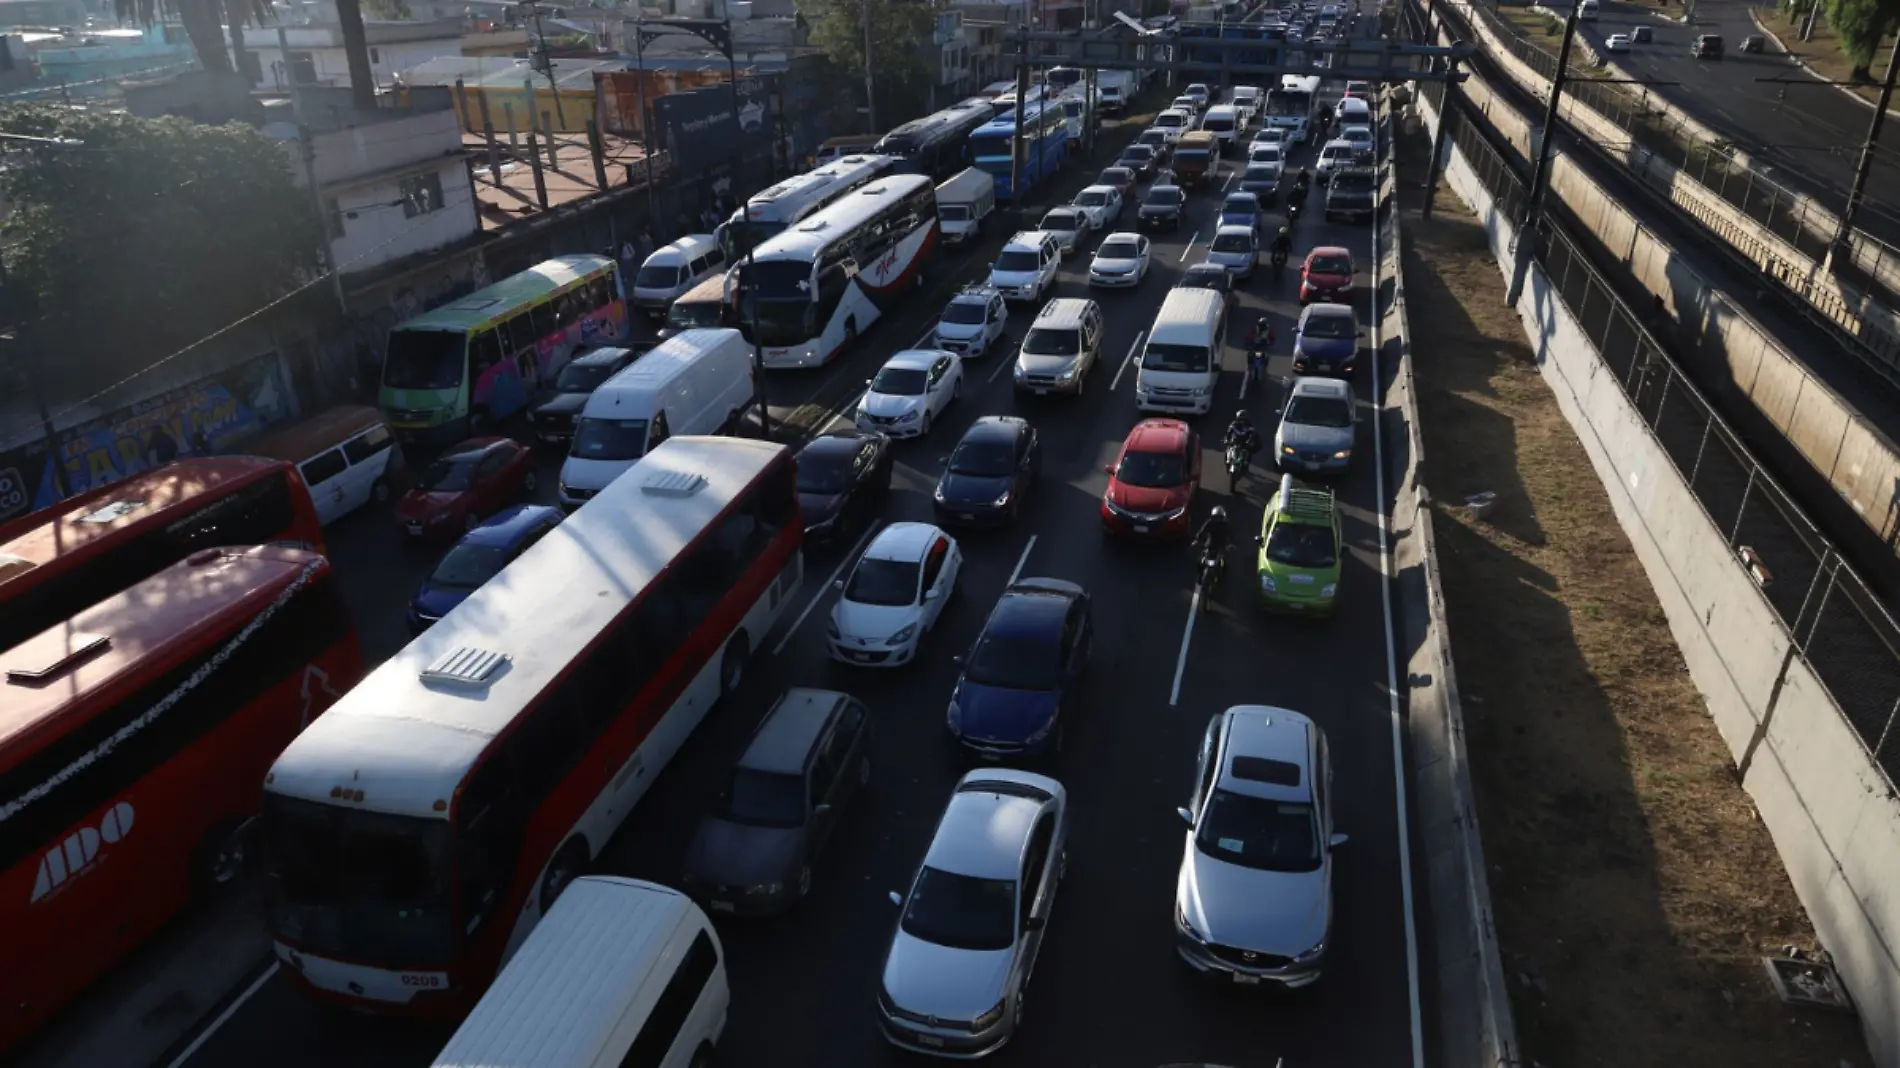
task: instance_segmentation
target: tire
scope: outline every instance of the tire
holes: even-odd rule
[[[529,493],[534,492],[538,487],[538,474],[530,469],[524,476],[522,484],[523,490]]]
[[[927,409],[923,416],[919,437],[928,437],[934,421],[930,412]]]
[[[729,641],[722,656],[719,678],[720,686],[720,699],[724,700],[733,696],[744,681],[746,664],[751,652],[750,640],[747,634],[740,632]]]
[[[193,851],[189,868],[190,883],[194,896],[214,896],[223,892],[239,880],[245,870],[246,844],[244,833],[245,821],[232,817],[220,821],[211,828]]]
[[[543,874],[539,890],[540,911],[544,917],[571,882],[582,873],[588,859],[588,853],[584,839],[574,837],[564,844]]]
[[[858,337],[858,328],[854,317],[847,319],[845,326],[845,334],[843,345],[848,346],[853,345],[856,341]]]
[[[710,1045],[702,1044],[695,1052],[689,1063],[689,1068],[710,1068],[713,1057],[713,1050]]]

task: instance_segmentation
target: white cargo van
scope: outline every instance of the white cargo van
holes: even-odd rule
[[[1135,387],[1138,410],[1153,412],[1204,414],[1209,410],[1221,371],[1226,329],[1224,294],[1211,289],[1178,288],[1168,292],[1143,347]]]
[[[536,1068],[608,1068],[618,1065],[682,1068],[709,1065],[726,1022],[730,998],[721,942],[701,909],[681,891],[624,877],[588,876],[573,880],[522,945],[434,1061],[435,1068],[469,1068],[473,1066],[532,1066]]]
[[[753,400],[752,349],[736,329],[685,330],[663,342],[595,390],[581,411],[560,477],[558,496],[564,508],[577,509],[669,436],[712,435],[725,431]]]
[[[670,303],[724,267],[724,253],[712,235],[700,234],[682,237],[657,249],[648,257],[635,274],[631,295],[632,303],[654,321],[663,320]]]
[[[939,221],[946,243],[953,245],[963,244],[979,236],[987,218],[996,207],[995,176],[972,166],[951,177],[937,187],[937,197]]]
[[[1244,123],[1241,111],[1237,106],[1229,104],[1210,107],[1201,121],[1201,130],[1212,133],[1218,141],[1220,153],[1227,154],[1236,143]]]

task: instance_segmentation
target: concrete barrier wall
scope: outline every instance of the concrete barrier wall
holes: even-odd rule
[[[1900,549],[1900,540],[1893,537],[1900,510],[1900,447],[1809,370],[1807,364],[1754,321],[1730,295],[1715,287],[1671,246],[1602,189],[1560,148],[1553,157],[1549,193],[1589,230],[1599,244],[1680,322],[1709,361],[1722,361],[1736,391],[1748,399],[1876,536]],[[1539,138],[1531,123],[1474,73],[1464,86],[1466,107],[1484,117],[1524,160],[1532,160]],[[1725,368],[1704,363],[1703,371],[1721,373]]]
[[[1853,996],[1876,1065],[1900,1065],[1900,878],[1900,802],[1743,567],[1590,343],[1541,266],[1535,264],[1517,307],[1544,377],[1585,449],[1660,599],[1682,653],[1788,870],[1792,884]],[[1505,278],[1515,233],[1460,152],[1453,151],[1444,179],[1481,217]],[[1424,103],[1424,118],[1435,129],[1437,117]]]

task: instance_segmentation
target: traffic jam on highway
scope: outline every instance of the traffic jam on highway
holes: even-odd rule
[[[1379,93],[1316,68],[1266,88],[1190,83],[1147,124],[1108,126],[1093,164],[1079,144],[1100,103],[1162,94],[1136,77],[1053,69],[1022,99],[1004,84],[759,194],[717,232],[664,245],[627,277],[605,256],[564,255],[393,329],[377,406],[332,410],[225,457],[180,460],[0,527],[0,833],[7,959],[0,1049],[26,1043],[177,915],[261,890],[270,955],[160,1062],[194,1066],[875,1064],[910,1055],[1072,1064],[1421,1064],[1420,1009],[1379,423]],[[1329,41],[1377,35],[1352,6],[1308,2],[1259,14],[1276,37]],[[792,446],[747,432],[757,359],[780,411],[823,409]],[[947,268],[977,275],[924,323],[916,300]],[[995,242],[999,203],[1052,203],[1037,225]],[[943,255],[955,238],[995,256]]]

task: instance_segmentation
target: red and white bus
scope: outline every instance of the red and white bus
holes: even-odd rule
[[[349,693],[286,750],[268,774],[261,829],[269,919],[279,960],[307,991],[330,1000],[384,1012],[443,1013],[469,1008],[571,879],[582,873],[712,706],[737,687],[750,657],[784,613],[802,579],[801,529],[792,456],[784,446],[752,440],[686,436],[668,439]]]
[[[283,543],[324,551],[321,528],[307,485],[291,463],[252,457],[184,459],[99,488],[0,526],[0,650],[56,625],[203,548]]]
[[[323,556],[286,546],[203,550],[0,655],[0,961],[0,1053],[17,1043],[200,893],[234,879],[242,833],[259,806],[263,774],[293,736],[362,675],[361,654]]]

